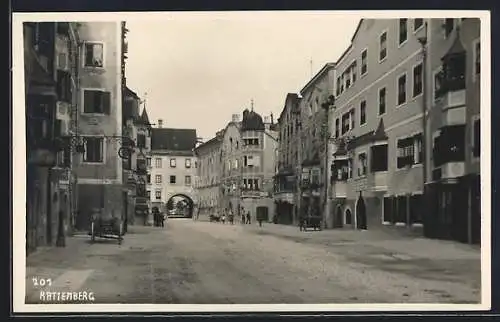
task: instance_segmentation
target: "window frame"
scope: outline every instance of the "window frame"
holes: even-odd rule
[[[367,124],[367,113],[366,115],[367,109],[367,103],[366,99],[362,99],[360,102],[360,110],[359,121],[360,127],[368,125]],[[364,122],[361,121],[363,121],[362,117],[363,117],[364,114]],[[364,102],[364,107],[363,105]]]
[[[357,178],[364,178],[367,176],[368,170],[368,154],[366,150],[361,150],[363,151],[359,151],[356,155],[357,167],[356,165],[357,173]],[[362,168],[361,166],[361,158],[360,160],[361,155],[364,155],[364,164]],[[364,169],[363,174],[360,174],[360,171],[363,167]]]
[[[105,42],[103,41],[84,41],[82,48],[83,53],[82,53],[81,57],[83,58],[82,61],[82,67],[86,69],[94,69],[101,70],[106,68],[106,49]],[[102,47],[102,66],[90,66],[86,65],[87,54],[86,53],[87,45],[90,45],[88,44],[97,45],[101,45]]]
[[[387,112],[387,86],[383,86],[383,87],[378,88],[377,95],[377,113],[378,117],[384,116]],[[384,109],[383,113],[380,113],[380,101],[381,95],[380,95],[382,90],[384,90]]]
[[[378,41],[378,59],[379,63],[382,63],[387,60],[388,54],[388,50],[387,46],[388,40],[388,30],[386,29],[379,34]],[[382,35],[384,35],[385,33],[385,55],[382,59],[381,57],[382,47],[381,38],[382,40]]]
[[[399,108],[405,105],[408,101],[408,81],[407,72],[405,71],[397,76],[396,81],[396,90],[397,88],[396,97],[396,108]],[[399,85],[399,81],[404,75],[405,81],[405,87],[404,85],[405,91],[405,98],[404,102],[400,103],[399,102],[399,95],[400,97],[399,89],[400,91]]]
[[[192,179],[191,175],[185,175],[185,179],[184,181],[186,186],[191,186],[192,184]],[[189,178],[189,183],[187,179]]]
[[[155,158],[155,168],[161,169],[162,167],[162,158]],[[159,163],[159,167],[158,165]]]
[[[155,184],[162,184],[162,175],[160,174],[156,174],[155,177]]]
[[[360,78],[364,77],[368,72],[368,48],[364,48],[361,52],[360,63]],[[366,65],[366,70],[363,74],[363,53],[366,53],[366,61],[365,67]]]
[[[399,18],[398,21],[398,48],[400,48],[404,46],[408,41],[409,37],[408,32],[409,19],[408,18]],[[401,21],[404,19],[405,19],[406,29],[406,37],[404,41],[402,43],[400,38],[401,36]]]
[[[424,18],[414,18],[413,21],[413,33],[415,33],[419,31],[421,29],[422,29],[425,23],[425,22]],[[416,27],[416,21],[417,19],[421,19],[422,20],[422,24],[420,26]]]
[[[185,158],[185,168],[190,169],[188,168],[192,168],[192,165],[191,158]]]
[[[418,98],[419,96],[423,95],[424,87],[424,82],[423,75],[424,69],[423,62],[421,61],[416,64],[412,66],[412,99]],[[421,90],[419,94],[415,95],[415,69],[419,66],[421,66]]]
[[[162,190],[160,189],[156,189],[155,192],[155,200],[161,200],[162,198]]]
[[[83,136],[81,137],[85,139],[84,144],[85,148],[85,152],[82,157],[82,163],[88,165],[93,164],[98,165],[102,165],[106,164],[106,141],[104,136],[102,135],[81,135]],[[89,138],[94,139],[101,139],[102,141],[102,146],[101,150],[102,156],[102,161],[86,161],[86,157],[88,140]]]
[[[170,175],[169,178],[169,183],[171,184],[175,184],[177,183],[176,179],[176,175]]]
[[[82,87],[80,96],[81,94],[80,100],[81,108],[80,113],[81,115],[98,116],[111,116],[112,112],[112,102],[113,100],[111,91],[108,90],[104,88],[103,88]],[[109,114],[105,113],[103,108],[103,112],[85,112],[85,91],[98,92],[109,93],[110,100],[109,103]]]
[[[440,97],[436,97],[437,92],[436,87],[436,79],[438,74],[442,72],[442,66],[438,66],[433,72],[432,70],[432,102],[435,103],[438,101],[439,101]]]
[[[169,164],[170,168],[176,168],[176,158],[170,158],[169,160]]]

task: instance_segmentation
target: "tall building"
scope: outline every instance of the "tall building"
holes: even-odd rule
[[[79,97],[77,149],[80,153],[75,162],[75,170],[78,180],[78,200],[79,210],[76,219],[76,229],[87,230],[89,226],[91,213],[97,210],[117,216],[122,216],[127,200],[127,192],[123,191],[122,168],[122,158],[118,155],[123,143],[122,130],[122,59],[123,30],[120,22],[86,22],[80,24],[79,33],[81,39],[79,68],[78,72],[80,81]]]
[[[480,79],[481,72],[480,47],[480,20],[476,18],[464,18],[462,19],[431,19],[427,21],[428,35],[427,57],[429,93],[428,98],[429,120],[427,124],[427,162],[425,198],[426,210],[424,214],[424,231],[426,236],[458,240],[463,242],[480,243],[481,233],[480,180]]]
[[[298,214],[298,181],[301,171],[301,159],[299,155],[300,150],[299,145],[301,144],[300,137],[301,120],[300,117],[300,96],[294,93],[288,93],[285,100],[285,105],[278,119],[277,128],[279,133],[276,174],[275,177],[275,187],[274,194],[276,222],[282,224],[297,224]]]
[[[197,140],[196,129],[163,128],[163,121],[158,119],[158,126],[152,129],[150,159],[147,161],[151,166],[150,174],[148,174],[147,187],[147,193],[151,201],[151,207],[157,207],[162,211],[167,211],[169,201],[178,196],[187,200],[188,206],[188,211],[187,216],[192,216],[195,206],[197,202],[193,187],[196,173],[196,158],[194,154],[194,150]]]
[[[329,144],[327,135],[328,129],[328,110],[323,109],[333,93],[336,69],[334,63],[327,63],[323,67],[303,88],[300,92],[301,98],[299,105],[300,114],[299,127],[300,134],[299,139],[300,178],[300,182],[298,186],[298,192],[299,196],[297,200],[299,213],[304,216],[315,216],[323,218],[323,225],[328,228],[330,221],[328,210],[328,197],[327,193],[328,185],[328,170],[326,154],[328,144]]]
[[[235,215],[241,215],[241,210],[249,212],[254,222],[258,215],[269,220],[272,218],[274,207],[273,195],[274,186],[273,177],[275,173],[275,160],[277,145],[277,133],[272,117],[263,120],[259,114],[255,112],[245,108],[241,122],[238,115],[234,115],[232,120],[223,131],[222,146],[221,195],[219,199],[219,209],[231,209]]]
[[[333,201],[333,226],[367,229],[384,226],[401,226],[420,234],[424,225],[427,236],[438,236],[460,240],[473,239],[478,236],[479,218],[478,186],[479,168],[478,157],[478,141],[474,141],[479,129],[479,114],[478,55],[479,19],[402,19],[362,19],[352,39],[351,44],[337,62],[336,97],[335,107],[331,115],[331,127],[335,141],[332,159],[332,176],[331,197]]]
[[[195,154],[197,159],[197,163],[195,185],[195,192],[197,196],[199,213],[197,215],[208,218],[212,214],[214,214],[219,211],[218,206],[219,205],[222,155],[222,133],[218,132],[215,137],[199,145],[195,149]]]
[[[74,214],[77,207],[75,195],[75,177],[72,171],[72,153],[70,135],[75,130],[76,110],[77,106],[78,66],[79,57],[78,52],[78,24],[65,22],[26,22],[23,26],[25,81],[26,119],[27,185],[26,250],[28,255],[39,246],[55,245],[64,246],[64,237],[72,231]]]
[[[132,150],[128,157],[123,159],[124,179],[124,184],[126,184],[128,195],[127,209],[125,211],[129,223],[136,224],[147,222],[150,208],[150,202],[146,190],[148,170],[147,161],[150,155],[151,143],[151,135],[152,129],[145,106],[141,114],[139,112],[141,100],[136,93],[125,87],[125,100],[123,106],[123,120],[124,130],[123,135],[131,139],[133,143]]]

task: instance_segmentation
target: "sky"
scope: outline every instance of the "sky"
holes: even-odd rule
[[[197,129],[197,136],[207,140],[211,138],[231,120],[232,114],[240,114],[254,102],[254,110],[264,117],[273,113],[275,123],[283,107],[287,93],[296,93],[328,62],[335,62],[349,45],[360,18],[339,13],[298,13],[294,12],[262,13],[178,13],[159,18],[127,21],[128,58],[126,68],[127,86],[142,98],[146,97],[147,110],[151,123],[156,124],[158,119],[163,119],[164,127]]]

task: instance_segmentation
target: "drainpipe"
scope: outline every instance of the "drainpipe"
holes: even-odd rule
[[[423,171],[422,182],[422,194],[425,198],[426,185],[427,181],[427,168],[428,163],[427,154],[427,98],[427,84],[428,86],[427,77],[427,42],[428,26],[428,22],[424,22],[425,32],[425,36],[417,39],[420,43],[422,52],[422,66],[423,64],[422,73],[423,84],[422,103],[422,140],[421,144],[422,154],[423,155],[422,160]],[[425,206],[426,204],[424,199],[421,209],[421,214],[426,212]]]

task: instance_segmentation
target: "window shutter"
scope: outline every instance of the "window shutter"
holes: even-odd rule
[[[95,92],[87,90],[85,90],[84,93],[84,113],[90,113],[94,112],[94,105],[93,105],[95,102]]]
[[[110,105],[111,101],[110,92],[102,92],[101,94],[101,98],[102,110],[104,114],[110,115]]]

